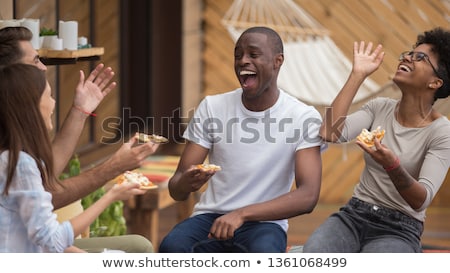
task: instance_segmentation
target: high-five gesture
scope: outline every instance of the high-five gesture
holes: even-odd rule
[[[115,74],[111,67],[104,68],[104,64],[99,64],[90,74],[85,81],[84,71],[80,70],[80,79],[78,84],[76,90],[74,101],[74,107],[80,108],[86,112],[93,112],[97,107],[106,95],[107,95],[117,86],[116,82],[111,82],[111,81]]]
[[[351,104],[361,85],[368,76],[378,69],[382,62],[385,54],[382,50],[383,48],[381,44],[377,45],[373,51],[373,43],[369,42],[366,47],[366,42],[362,41],[360,42],[354,42],[353,53],[354,53],[352,70],[346,82],[332,103],[330,107],[326,108],[324,117],[320,132],[320,136],[327,141],[336,141],[341,135],[342,126]]]
[[[352,72],[357,73],[362,73],[366,77],[378,69],[382,62],[383,61],[384,53],[382,50],[382,45],[378,45],[372,52],[373,42],[369,42],[366,47],[364,40],[360,42],[354,42],[354,51],[353,68]]]

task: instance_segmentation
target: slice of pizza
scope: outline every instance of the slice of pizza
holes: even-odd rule
[[[211,171],[209,170],[218,171],[222,170],[220,166],[214,164],[210,164],[204,163],[205,164],[200,164],[196,165],[196,168],[201,169],[205,171]]]
[[[117,184],[126,183],[136,183],[140,185],[140,189],[148,190],[157,188],[157,185],[156,185],[152,182],[145,176],[141,173],[136,171],[127,171],[120,175],[117,179]]]
[[[363,143],[368,147],[373,147],[374,145],[374,139],[376,138],[380,141],[381,141],[385,134],[385,129],[381,130],[381,128],[379,125],[377,128],[371,131],[368,131],[366,128],[362,129],[361,133],[357,136],[357,140],[358,140]]]
[[[149,135],[144,133],[139,133],[138,138],[138,140],[143,142],[146,143],[151,141],[151,142],[159,144],[166,143],[168,142],[168,139],[162,136],[157,135],[153,134]]]

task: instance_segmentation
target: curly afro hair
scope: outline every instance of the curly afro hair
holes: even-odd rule
[[[432,45],[432,51],[437,54],[438,58],[438,70],[437,68],[438,75],[443,81],[443,85],[436,91],[435,96],[435,100],[442,98],[447,98],[450,93],[450,80],[449,76],[450,66],[450,32],[439,27],[438,27],[429,31],[426,31],[422,34],[418,35],[417,40],[415,46],[416,47],[422,44],[427,44]]]

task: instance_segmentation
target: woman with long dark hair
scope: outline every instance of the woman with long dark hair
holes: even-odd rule
[[[49,252],[82,251],[72,246],[75,237],[87,228],[110,203],[119,200],[125,200],[136,194],[143,194],[145,191],[139,189],[139,184],[124,183],[120,185],[115,185],[98,201],[79,215],[70,220],[60,224],[56,219],[51,201],[52,195],[44,189],[44,185],[52,188],[59,183],[55,175],[53,167],[53,157],[49,134],[52,127],[52,116],[56,101],[51,97],[51,89],[45,77],[45,72],[32,65],[24,64],[14,64],[0,68],[0,252]]]

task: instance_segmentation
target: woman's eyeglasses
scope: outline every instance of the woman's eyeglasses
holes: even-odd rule
[[[426,53],[413,51],[408,51],[401,53],[399,59],[400,61],[404,61],[406,58],[406,56],[409,56],[411,59],[411,61],[419,62],[425,59],[425,60],[429,61],[428,62],[431,66],[435,74],[439,77],[440,77],[436,69],[431,62],[428,55]]]

